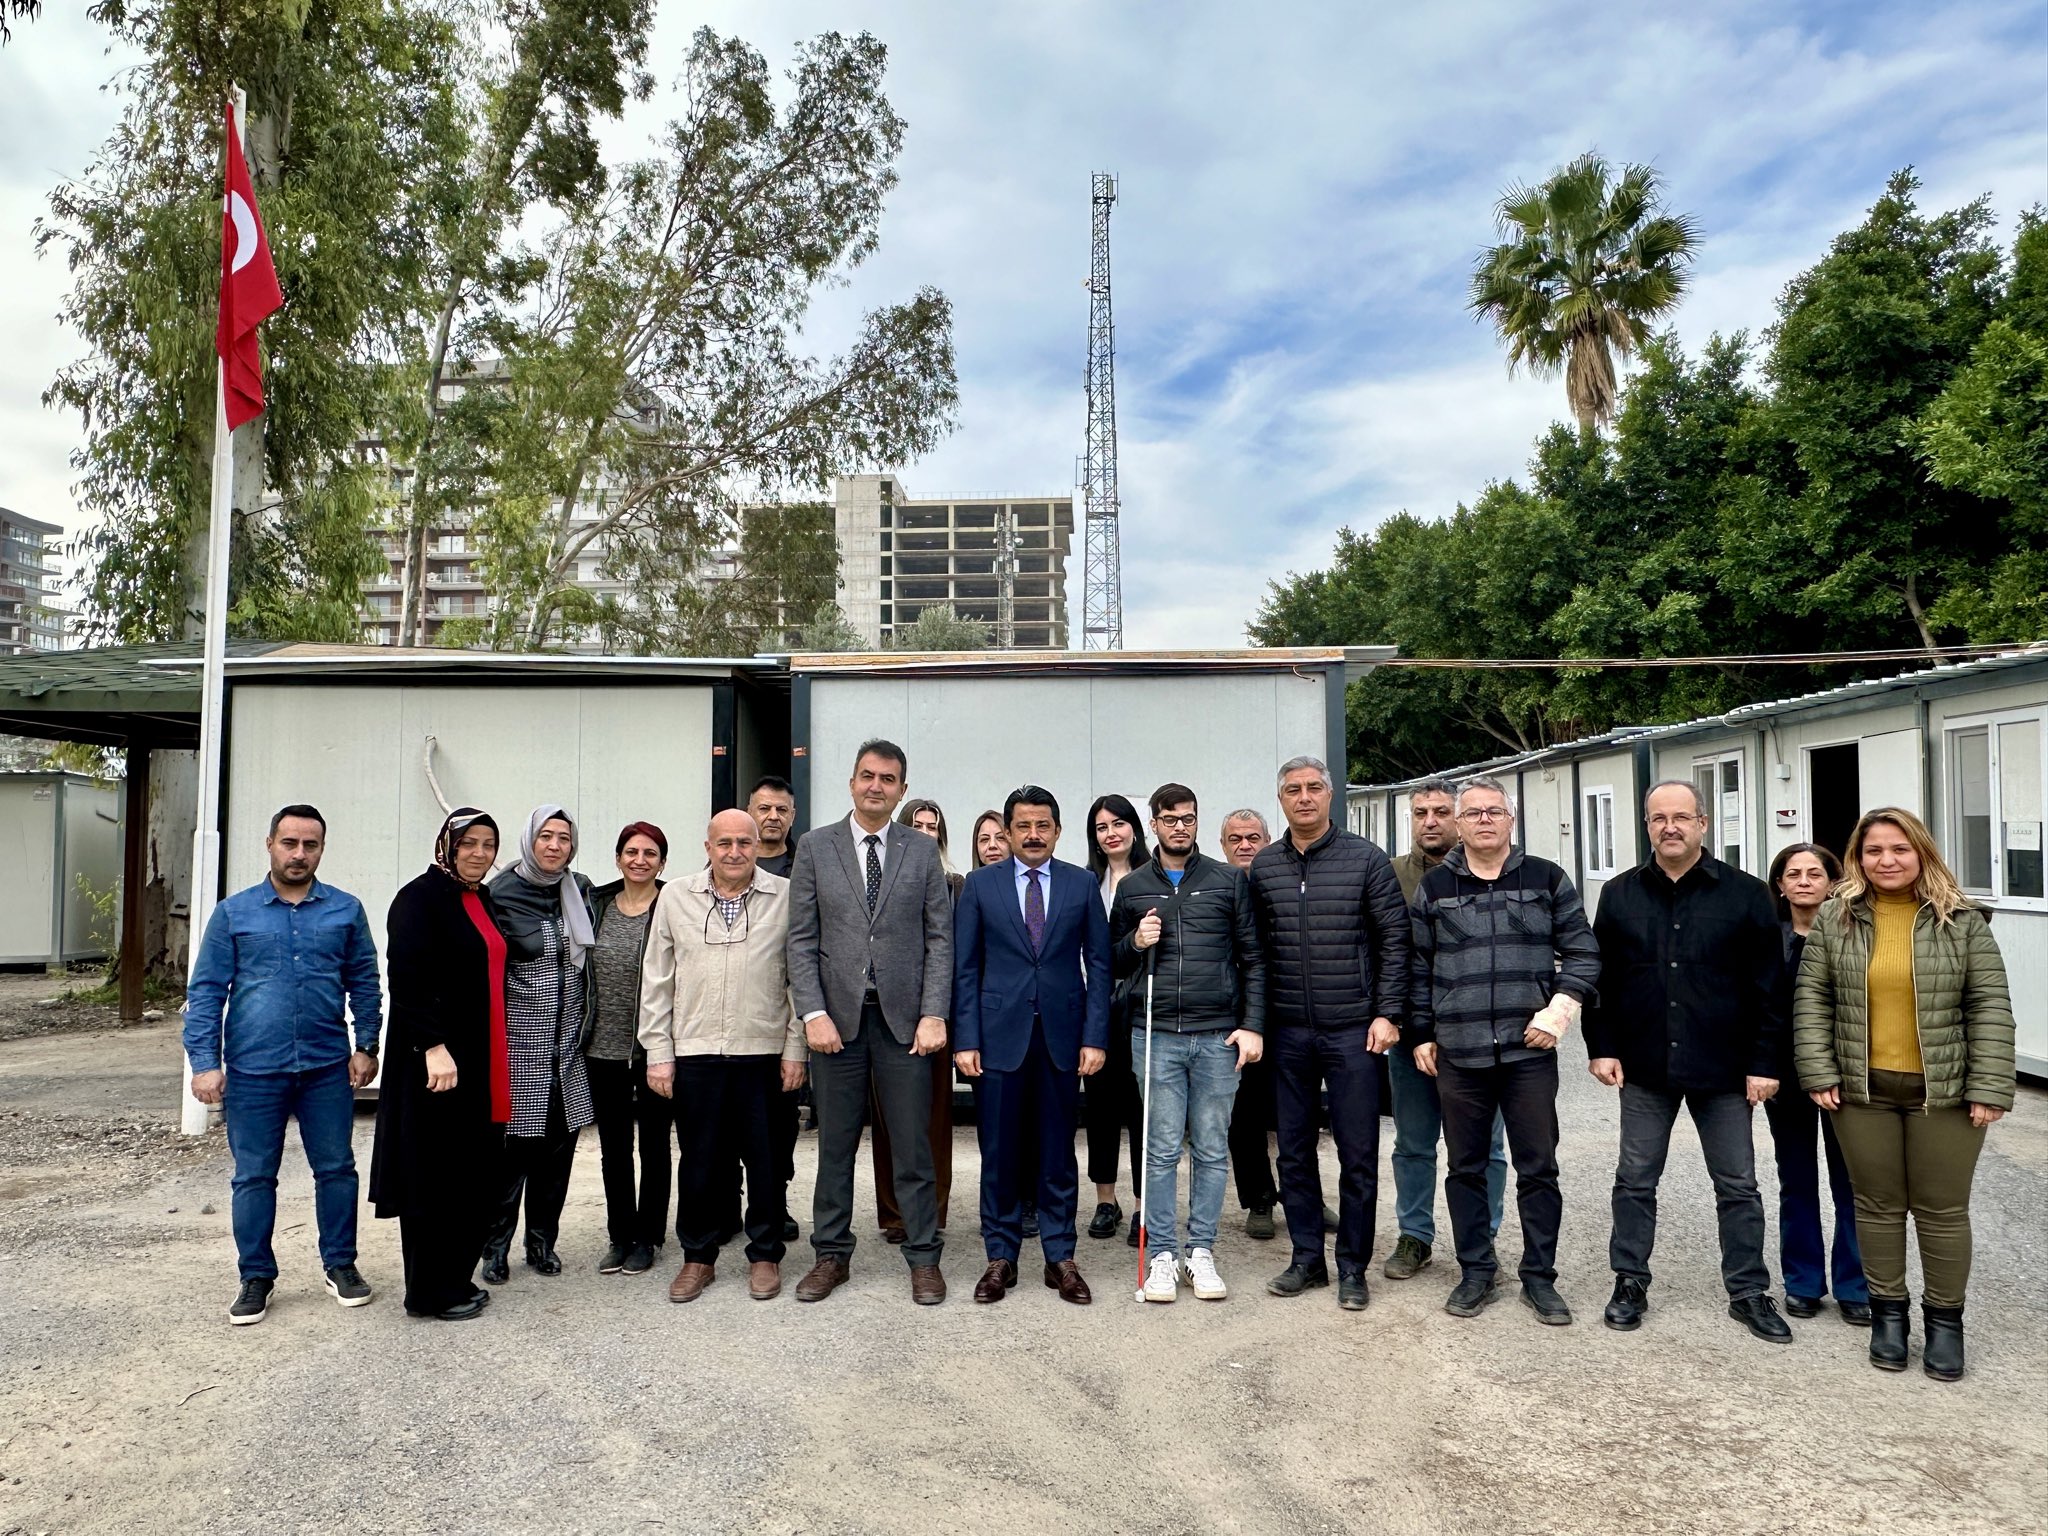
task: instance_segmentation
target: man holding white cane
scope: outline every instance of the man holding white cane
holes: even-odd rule
[[[1156,857],[1120,882],[1110,911],[1114,969],[1119,978],[1135,977],[1140,1010],[1133,1018],[1133,1060],[1142,1064],[1146,1129],[1141,1201],[1149,1259],[1141,1288],[1146,1302],[1172,1303],[1184,1276],[1199,1300],[1224,1300],[1228,1290],[1215,1265],[1213,1251],[1228,1180],[1229,1127],[1241,1069],[1262,1057],[1265,973],[1248,882],[1240,870],[1197,852],[1197,796],[1184,785],[1168,783],[1149,798]],[[1180,1256],[1176,1182],[1183,1139],[1190,1147],[1192,1166],[1185,1266]]]

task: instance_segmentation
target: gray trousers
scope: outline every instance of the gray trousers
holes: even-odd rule
[[[939,1265],[943,1246],[939,1234],[934,1163],[928,1138],[932,1107],[932,1065],[893,1037],[876,1003],[865,1004],[858,1032],[838,1053],[809,1055],[812,1099],[818,1122],[819,1148],[812,1223],[812,1244],[819,1257],[850,1259],[856,1245],[852,1229],[855,1164],[871,1090],[894,1154],[894,1191],[906,1234],[902,1255],[910,1266]]]

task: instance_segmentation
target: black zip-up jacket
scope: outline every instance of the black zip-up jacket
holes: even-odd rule
[[[1145,970],[1149,960],[1153,969],[1153,1029],[1184,1033],[1241,1029],[1263,1033],[1265,1007],[1265,961],[1259,942],[1249,883],[1238,868],[1192,851],[1178,888],[1169,880],[1155,857],[1125,877],[1115,890],[1110,915],[1114,970],[1120,985],[1129,984],[1128,1022],[1143,1027]],[[1160,942],[1148,951],[1137,947],[1134,933],[1147,912],[1157,909],[1161,920]]]
[[[1779,1002],[1784,940],[1773,902],[1763,882],[1705,853],[1675,884],[1653,860],[1617,875],[1602,890],[1593,927],[1601,952],[1600,990],[1582,1020],[1589,1057],[1619,1059],[1626,1081],[1665,1091],[1744,1092],[1746,1076],[1773,1077],[1781,1070],[1782,1040],[1787,1024]]]
[[[1411,943],[1410,921],[1398,879],[1388,856],[1374,844],[1333,824],[1305,853],[1296,851],[1290,835],[1261,848],[1249,870],[1260,939],[1266,956],[1266,1016],[1273,1026],[1305,1026],[1324,1031],[1367,1026],[1381,1016],[1398,1025],[1406,1013]]]
[[[1589,1003],[1599,978],[1600,951],[1575,888],[1561,866],[1511,849],[1498,876],[1488,880],[1471,871],[1462,848],[1454,846],[1442,862],[1422,876],[1411,904],[1413,943],[1410,1013],[1403,1026],[1403,1043],[1412,1046],[1434,1041],[1444,1056],[1467,1066],[1539,1059],[1550,1052],[1523,1044],[1529,1019],[1561,992]]]

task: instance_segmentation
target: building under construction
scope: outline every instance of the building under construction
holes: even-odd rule
[[[1067,566],[1074,533],[1074,499],[1070,493],[1032,497],[915,499],[896,474],[844,476],[835,481],[834,518],[841,582],[838,603],[848,623],[870,646],[885,647],[927,607],[949,603],[959,617],[984,622],[997,649],[1064,649],[1068,646]]]

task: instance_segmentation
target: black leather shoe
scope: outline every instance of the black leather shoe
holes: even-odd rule
[[[785,1213],[782,1225],[782,1235],[785,1243],[794,1243],[800,1238],[800,1226],[796,1219]]]
[[[654,1261],[654,1249],[652,1244],[641,1243],[635,1245],[626,1253],[620,1271],[626,1274],[638,1274],[647,1272],[652,1269]]]
[[[1326,1265],[1322,1263],[1307,1264],[1295,1263],[1266,1283],[1269,1294],[1282,1297],[1299,1296],[1309,1289],[1329,1286],[1330,1276]]]
[[[1872,1323],[1872,1314],[1869,1302],[1838,1302],[1839,1315],[1846,1324],[1858,1327],[1870,1327]]]
[[[1617,1276],[1613,1293],[1603,1313],[1603,1320],[1608,1327],[1620,1331],[1631,1331],[1639,1327],[1648,1308],[1646,1282],[1628,1276]]]
[[[481,1278],[489,1285],[502,1285],[509,1281],[509,1261],[508,1244],[494,1244],[484,1248],[481,1265]]]
[[[1731,1317],[1745,1325],[1754,1336],[1767,1342],[1785,1344],[1793,1343],[1794,1333],[1777,1311],[1774,1301],[1767,1294],[1731,1302],[1728,1311]]]
[[[488,1292],[480,1296],[474,1296],[463,1302],[433,1315],[437,1320],[454,1322],[472,1319],[481,1315],[488,1301]]]
[[[1817,1316],[1823,1307],[1820,1298],[1799,1296],[1788,1292],[1785,1301],[1785,1311],[1788,1316],[1801,1319],[1807,1319]]]
[[[1131,1219],[1126,1239],[1128,1246],[1135,1248],[1139,1246],[1143,1214],[1141,1209],[1134,1208]]]
[[[1908,1346],[1910,1330],[1910,1298],[1882,1298],[1873,1296],[1870,1301],[1872,1332],[1869,1348],[1870,1363],[1878,1369],[1897,1372],[1906,1370],[1908,1361]]]
[[[1338,1280],[1338,1296],[1340,1308],[1349,1311],[1364,1311],[1369,1304],[1369,1291],[1366,1277],[1363,1270],[1340,1274]]]
[[[559,1275],[562,1271],[562,1265],[551,1241],[528,1236],[525,1247],[525,1263],[541,1275]]]
[[[1540,1322],[1548,1326],[1569,1326],[1573,1321],[1573,1314],[1552,1283],[1541,1279],[1524,1281],[1521,1288],[1521,1301],[1535,1312]]]
[[[1039,1215],[1035,1203],[1026,1202],[1021,1209],[1021,1233],[1024,1238],[1036,1238],[1040,1235]]]
[[[1923,1370],[1931,1378],[1946,1382],[1958,1381],[1965,1372],[1963,1309],[1939,1307],[1923,1304],[1923,1317],[1926,1333],[1923,1351]]]
[[[1451,1315],[1462,1318],[1475,1318],[1484,1308],[1499,1298],[1500,1292],[1496,1277],[1492,1275],[1466,1275],[1455,1287],[1444,1304],[1444,1310]]]
[[[1108,1239],[1116,1235],[1123,1222],[1124,1213],[1119,1202],[1111,1201],[1099,1203],[1087,1228],[1087,1235],[1094,1239]]]

